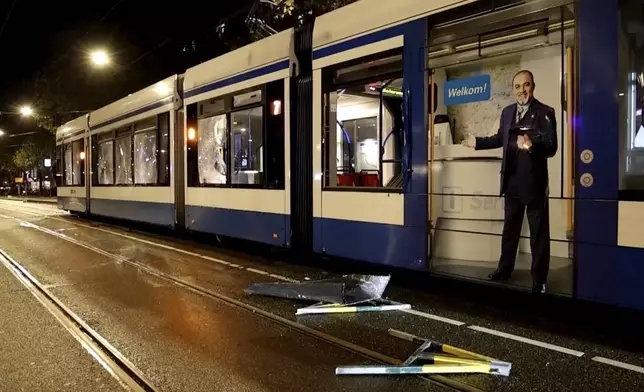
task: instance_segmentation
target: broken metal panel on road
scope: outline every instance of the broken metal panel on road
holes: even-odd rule
[[[363,303],[381,298],[390,280],[390,276],[354,275],[349,275],[341,278],[330,279],[292,283],[287,282],[271,283],[256,283],[249,286],[245,291],[248,294],[263,295],[288,299],[313,301],[333,304],[352,305]]]
[[[388,304],[381,300],[391,276],[353,275],[349,275],[340,278],[292,283],[258,283],[252,284],[244,291],[248,294],[256,294],[289,299],[318,301],[316,304],[296,310],[296,315],[326,314],[372,312],[403,310],[412,309],[410,304]]]

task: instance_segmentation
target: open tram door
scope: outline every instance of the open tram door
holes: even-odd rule
[[[549,255],[548,291],[572,295],[574,271],[570,243],[573,230],[573,157],[572,122],[574,106],[574,63],[575,11],[573,2],[568,0],[537,0],[533,1],[476,2],[477,7],[463,7],[430,18],[428,38],[428,152],[428,232],[430,244],[429,264],[430,272],[486,281],[489,274],[496,270],[501,254],[505,215],[505,198],[499,196],[501,185],[503,161],[506,140],[500,138],[485,151],[461,144],[476,137],[488,137],[521,121],[529,125],[539,124],[535,107],[550,107],[553,115],[547,118],[555,129],[558,148],[554,156],[542,157],[547,163],[547,185],[540,184],[546,195],[542,212],[549,220],[549,237],[540,237],[550,250],[534,252]],[[530,288],[532,284],[531,267],[533,260],[530,228],[525,207],[521,215],[515,215],[518,225],[513,244],[505,249],[516,249],[515,264],[511,279],[501,284]],[[511,113],[502,118],[503,110]]]

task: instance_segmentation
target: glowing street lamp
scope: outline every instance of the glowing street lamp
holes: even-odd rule
[[[102,67],[108,65],[110,61],[110,59],[107,53],[103,50],[95,50],[90,53],[90,59],[92,64],[98,67]]]
[[[0,129],[0,136],[3,136],[5,134],[4,131]]]
[[[29,106],[25,105],[27,106],[22,106],[20,109],[20,114],[25,117],[28,117],[33,115],[34,113],[33,109]]]

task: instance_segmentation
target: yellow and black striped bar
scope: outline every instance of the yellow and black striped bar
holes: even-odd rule
[[[401,331],[393,329],[389,329],[388,332],[391,336],[397,337],[414,343],[422,344],[427,341],[431,341],[430,350],[438,352],[441,352],[459,357],[487,361],[494,361],[495,359],[490,357],[475,353],[456,347],[438,342],[432,341],[428,339],[424,339],[414,335]]]

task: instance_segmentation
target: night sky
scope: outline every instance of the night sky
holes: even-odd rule
[[[134,0],[96,0],[80,2],[66,1],[6,0],[0,4],[0,47],[2,51],[0,66],[3,76],[0,80],[0,111],[11,111],[20,105],[34,102],[34,78],[37,73],[43,74],[56,93],[68,97],[78,106],[88,104],[92,107],[75,107],[74,110],[94,109],[173,74],[230,50],[230,40],[240,35],[234,29],[245,30],[244,22],[253,0],[198,2],[169,2],[172,6],[164,6],[162,2]],[[92,68],[88,62],[88,52],[95,48],[103,48],[112,55],[114,64],[104,69]],[[17,129],[34,128],[24,120],[5,115],[0,118],[0,127],[9,133],[16,133]],[[223,21],[228,21],[227,33],[233,38],[219,39],[215,29]]]

